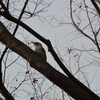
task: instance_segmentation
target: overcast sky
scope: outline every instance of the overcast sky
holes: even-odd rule
[[[98,66],[100,66],[98,62],[99,62],[99,58],[97,64],[93,56],[99,56],[99,54],[91,51],[92,56],[87,52],[79,51],[84,49],[89,50],[94,47],[92,42],[78,33],[71,23],[70,17],[69,4],[69,0],[54,0],[50,7],[48,7],[46,12],[39,13],[39,14],[37,15],[42,17],[38,17],[36,16],[26,20],[24,20],[24,22],[39,34],[45,38],[50,40],[54,48],[58,55],[57,49],[59,51],[60,55],[63,59],[65,61],[64,63],[68,69],[72,71],[73,74],[80,79],[85,83],[82,75],[81,74],[83,73],[79,73],[75,74],[79,65],[80,67],[87,66],[82,70],[91,84],[90,83],[91,87],[92,90],[99,89],[100,82],[100,78],[99,76],[100,70]],[[35,41],[39,41],[34,37],[32,36],[26,31],[21,28],[20,28],[16,36],[19,40],[20,39],[30,47],[34,50],[34,46],[31,44],[26,43],[28,42]],[[50,53],[48,51],[47,47],[41,42],[46,50],[47,56],[47,61],[54,67],[62,72],[62,71],[57,65]],[[87,25],[87,20],[84,20],[85,16],[83,15],[86,13],[82,12],[84,13],[79,13],[79,17],[83,19],[80,27],[83,27]],[[8,75],[10,71],[14,71],[14,70],[19,72],[19,70],[18,68],[15,70],[12,65],[9,70],[8,68]],[[20,58],[19,62],[21,62],[21,65],[24,65],[25,61]],[[22,100],[23,98],[24,97],[24,100],[28,100],[28,99],[23,96],[20,99],[19,97],[15,100]],[[71,49],[73,50],[70,55],[67,50],[67,49]],[[22,67],[22,69],[20,69],[20,72],[25,72],[23,69],[27,70],[26,69]],[[75,1],[76,2],[77,5],[79,1],[81,6],[82,2],[79,0]],[[91,32],[88,28],[86,31],[87,32],[90,34],[91,34]],[[78,8],[74,6],[73,10],[78,10]],[[59,22],[63,22],[65,24],[60,25]],[[91,6],[91,3],[90,2],[86,3],[90,6]],[[28,8],[33,9],[33,7],[32,5]],[[75,57],[73,56],[78,55],[80,56]],[[76,22],[78,21],[76,17]],[[93,64],[91,66],[91,63],[95,63]],[[21,77],[18,79],[21,80]],[[24,33],[23,35],[20,33]],[[94,62],[90,62],[94,60]],[[9,77],[13,77],[11,76],[9,75]],[[15,56],[17,56],[16,53]],[[17,66],[16,63],[15,66]],[[65,100],[67,100],[66,98]],[[77,13],[78,15],[78,12]],[[46,19],[43,19],[44,18]],[[78,62],[79,60],[79,63]]]

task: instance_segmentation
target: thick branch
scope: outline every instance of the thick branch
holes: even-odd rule
[[[0,41],[3,43],[9,48],[21,56],[28,61],[31,67],[36,69],[37,70],[45,76],[51,81],[62,89],[75,99],[78,100],[95,100],[93,97],[86,92],[72,81],[64,75],[60,73],[60,72],[56,70],[50,65],[42,59],[32,50],[24,44],[10,34],[7,30],[3,25],[4,24],[0,23]],[[100,100],[100,98],[97,98],[99,99],[95,99],[98,100]]]
[[[0,89],[1,93],[6,99],[7,100],[15,100],[5,87],[3,83],[2,83],[0,79]],[[0,77],[1,79],[1,75]]]
[[[19,24],[21,26],[28,31],[33,35],[43,42],[48,46],[49,50],[58,64],[59,64],[60,68],[66,73],[66,76],[67,74],[69,78],[79,86],[86,91],[87,91],[88,95],[89,94],[94,98],[99,100],[100,98],[99,99],[97,95],[96,95],[84,85],[74,77],[64,65],[60,60],[54,50],[50,42],[51,41],[49,41],[45,39],[33,30],[25,24],[12,16],[11,16],[9,12],[8,13],[4,12],[0,12],[1,14],[2,15],[9,20]],[[2,2],[1,0],[0,2]]]
[[[51,41],[49,41],[45,39],[40,35],[33,30],[25,24],[22,22],[18,20],[9,14],[7,13],[8,14],[4,13],[1,13],[3,16],[9,20],[19,24],[21,26],[28,31],[33,35],[43,42],[48,46],[49,50],[58,64],[59,64],[60,68],[66,73],[66,76],[67,74],[69,78],[79,86],[86,91],[87,91],[88,95],[89,94],[94,98],[98,100],[100,99],[97,95],[96,95],[84,85],[74,77],[64,65],[60,60],[54,50],[50,42]]]
[[[92,3],[97,11],[100,17],[100,9],[96,3],[95,0],[91,0]]]

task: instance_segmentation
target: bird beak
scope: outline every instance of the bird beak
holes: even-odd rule
[[[36,43],[32,41],[31,43],[33,43],[36,47]]]
[[[34,43],[33,40],[31,43],[35,44]]]

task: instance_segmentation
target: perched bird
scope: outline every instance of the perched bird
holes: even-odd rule
[[[43,45],[38,42],[32,42],[35,46],[35,52],[41,56],[41,59],[42,57],[45,61],[47,59],[46,55],[46,51],[45,50],[42,46]]]

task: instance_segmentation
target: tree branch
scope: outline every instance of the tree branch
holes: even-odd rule
[[[64,65],[60,60],[54,50],[52,46],[50,41],[45,39],[33,30],[25,24],[12,16],[10,14],[8,15],[5,13],[3,13],[1,12],[2,15],[9,20],[19,24],[21,26],[33,35],[37,38],[43,42],[48,46],[49,50],[58,64],[62,70],[66,73],[66,76],[67,74],[69,78],[79,86],[86,91],[88,92],[86,93],[88,93],[95,98],[95,99],[100,100],[100,98],[90,90],[84,85],[74,77]]]
[[[3,12],[0,12],[2,16],[3,16],[10,21],[12,21],[19,24],[21,26],[33,35],[37,38],[43,42],[48,46],[49,50],[58,64],[59,64],[60,68],[66,73],[66,76],[67,74],[69,78],[75,83],[79,86],[80,86],[80,88],[84,89],[86,92],[94,98],[98,100],[100,100],[100,98],[96,95],[84,85],[74,77],[64,65],[60,60],[54,50],[50,42],[50,41],[45,39],[33,30],[25,24],[12,16],[11,15],[11,14]]]
[[[4,24],[0,23],[0,41],[4,44],[9,48],[15,52],[28,61],[31,67],[34,68],[45,76],[51,81],[62,89],[66,92],[72,97],[77,100],[100,100],[100,98],[99,97],[95,99],[83,89],[81,88],[70,79],[55,69],[49,64],[46,62],[40,57],[32,50],[27,46],[11,35],[8,31],[3,25]],[[9,100],[11,100],[10,98]]]
[[[90,0],[94,6],[97,11],[100,17],[100,10],[98,6],[94,0]]]

